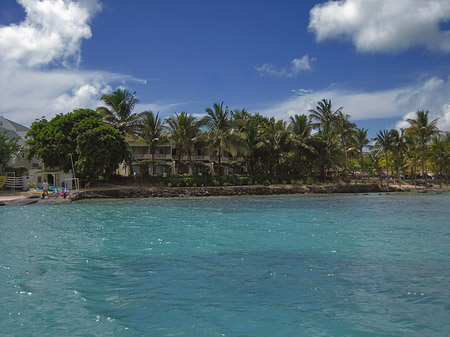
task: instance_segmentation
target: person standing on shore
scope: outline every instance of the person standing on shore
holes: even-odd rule
[[[46,180],[44,180],[43,185],[43,192],[42,196],[44,200],[45,196],[49,197],[48,196],[48,190],[49,186]]]

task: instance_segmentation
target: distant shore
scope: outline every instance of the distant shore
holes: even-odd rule
[[[407,185],[397,186],[399,185],[363,184],[326,184],[304,185],[292,185],[288,184],[263,186],[264,185],[230,186],[200,187],[172,187],[156,186],[152,187],[105,184],[100,186],[87,189],[83,189],[77,194],[72,194],[70,198],[64,199],[61,197],[53,197],[42,199],[37,195],[21,191],[0,191],[0,205],[23,205],[35,203],[52,204],[70,203],[72,200],[93,199],[132,198],[169,198],[192,197],[225,196],[275,195],[298,194],[317,194],[350,193],[356,194],[369,193],[408,192],[424,193],[433,192],[437,193],[450,191],[450,187],[441,188],[435,185],[430,187]]]

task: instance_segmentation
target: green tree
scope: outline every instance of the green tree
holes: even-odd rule
[[[207,107],[205,110],[207,114],[202,120],[208,129],[208,135],[211,146],[217,153],[218,161],[218,173],[221,174],[221,160],[224,151],[227,151],[234,156],[239,152],[245,152],[246,148],[243,134],[233,127],[230,114],[228,107],[223,108],[224,101],[221,103],[213,103],[213,109]]]
[[[120,163],[128,159],[128,145],[120,131],[115,129],[109,125],[105,124],[100,120],[94,118],[90,118],[82,121],[74,126],[74,133],[77,134],[76,141],[76,153],[78,158],[75,163],[75,167],[82,177],[86,177],[89,181],[101,176],[108,178],[118,167]]]
[[[322,131],[314,135],[312,139],[312,143],[316,153],[313,157],[313,165],[316,169],[316,172],[320,172],[320,176],[325,183],[325,181],[331,168],[333,168],[336,173],[342,161],[342,153],[339,140],[339,135],[334,132],[322,130]]]
[[[333,132],[338,133],[341,146],[341,150],[344,155],[344,167],[348,170],[349,162],[349,154],[352,150],[352,144],[353,136],[357,128],[356,126],[357,125],[349,121],[350,115],[344,114],[340,111],[335,117],[334,123],[332,125],[334,128]]]
[[[181,159],[184,153],[187,152],[189,159],[189,166],[192,170],[192,156],[196,143],[199,139],[200,133],[200,126],[202,125],[202,121],[198,121],[195,117],[184,112],[179,113],[166,119],[166,128],[168,132],[169,140],[172,141],[175,146],[178,157],[177,164],[177,172],[180,173],[181,167]]]
[[[370,142],[370,138],[367,138],[368,130],[363,128],[362,129],[356,128],[355,132],[353,134],[353,145],[357,151],[359,155],[360,164],[363,169],[365,169],[365,166],[363,156],[363,149],[368,146]]]
[[[135,106],[139,101],[135,96],[136,92],[132,93],[124,89],[117,88],[112,94],[103,94],[100,99],[105,103],[106,107],[102,106],[97,108],[97,112],[100,113],[104,120],[108,123],[112,125],[124,134],[135,134],[139,124],[140,114],[132,112]]]
[[[312,145],[312,126],[306,115],[295,115],[290,117],[290,122],[288,128],[291,134],[291,136],[297,156],[299,166],[303,167],[303,173],[305,173],[307,162],[308,155],[312,155],[317,153],[316,149]]]
[[[69,154],[73,157],[76,170],[82,178],[94,179],[101,175],[108,177],[118,166],[122,162],[128,159],[129,155],[126,142],[121,132],[110,125],[103,122],[100,115],[91,109],[79,109],[67,114],[59,114],[49,121],[43,119],[33,122],[27,134],[28,138],[27,143],[30,157],[42,158],[46,166],[62,169],[66,172],[72,169]]]
[[[397,176],[399,187],[401,183],[401,173],[406,165],[406,160],[405,153],[406,155],[407,146],[405,140],[403,136],[403,129],[400,134],[397,130],[393,129],[391,132],[391,140],[392,142],[391,147],[391,151],[393,158],[393,170],[397,171]]]
[[[262,133],[260,146],[266,151],[266,173],[277,175],[281,173],[281,167],[285,165],[287,157],[286,155],[289,149],[290,141],[289,133],[286,127],[286,123],[282,120],[275,121],[275,118],[271,118],[268,123],[264,124],[261,129]]]
[[[308,112],[310,112],[310,118],[316,122],[312,125],[315,127],[326,132],[330,131],[332,127],[336,120],[337,116],[341,113],[342,107],[338,108],[337,110],[333,111],[331,100],[324,99],[317,103],[316,109],[312,109]]]
[[[392,130],[383,130],[377,133],[376,141],[376,145],[384,154],[386,162],[385,163],[386,171],[387,183],[389,186],[389,152],[392,148],[393,144],[393,135]]]
[[[450,138],[439,135],[435,135],[432,141],[430,151],[430,159],[434,168],[435,175],[439,180],[440,185],[442,188],[442,180],[444,179],[447,185],[448,183],[447,178],[449,174],[450,170]]]
[[[20,147],[18,143],[19,138],[18,137],[14,137],[10,138],[7,136],[7,132],[1,132],[0,130],[0,172],[4,171],[6,166],[6,165],[13,155],[15,155],[20,149]]]
[[[430,112],[421,110],[416,112],[416,119],[407,119],[407,121],[411,126],[405,130],[408,135],[412,135],[417,138],[421,148],[421,154],[422,174],[425,178],[425,183],[427,183],[427,168],[426,166],[428,150],[428,145],[431,140],[432,136],[433,136],[439,133],[439,129],[437,127],[437,118],[430,122],[428,116]]]
[[[142,115],[139,126],[139,133],[140,137],[144,140],[149,147],[150,153],[152,157],[152,174],[155,174],[156,170],[155,155],[157,145],[162,141],[162,138],[164,129],[164,125],[159,117],[159,111],[156,115],[151,111],[144,111]]]

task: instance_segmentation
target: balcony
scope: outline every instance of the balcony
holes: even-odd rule
[[[170,154],[166,154],[156,153],[155,155],[155,159],[172,159],[172,155]]]
[[[132,155],[134,158],[138,160],[151,159],[151,155],[150,154],[136,153],[132,153]]]

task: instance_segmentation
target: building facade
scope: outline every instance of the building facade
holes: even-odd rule
[[[174,144],[168,143],[157,145],[154,155],[151,154],[149,146],[139,140],[127,138],[132,156],[132,163],[130,168],[122,168],[120,173],[126,175],[130,174],[137,175],[145,175],[149,174],[166,176],[172,174],[185,174],[194,175],[210,173],[230,174],[239,173],[245,173],[245,161],[243,156],[239,154],[234,156],[225,151],[220,160],[220,173],[219,170],[219,159],[216,153],[206,148],[200,148],[195,150],[190,156],[185,152],[180,156]]]

